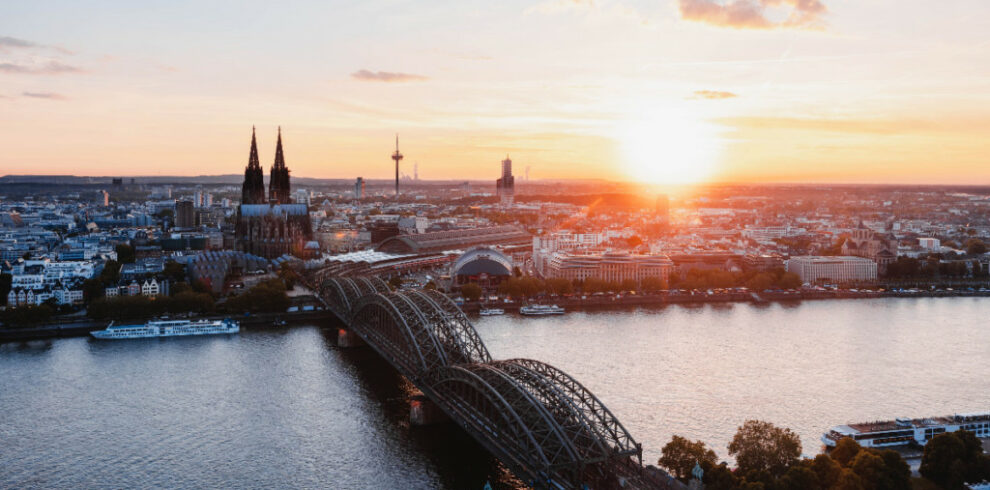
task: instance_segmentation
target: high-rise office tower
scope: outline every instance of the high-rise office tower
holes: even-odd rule
[[[501,205],[505,207],[512,207],[514,200],[514,178],[512,174],[512,161],[507,155],[506,159],[502,161],[502,174],[501,178],[497,179],[496,184],[497,195],[499,196]]]
[[[364,187],[365,185],[363,177],[357,177],[355,184],[354,191],[354,195],[355,199],[362,199],[364,196]]]
[[[175,224],[176,228],[193,228],[195,224],[194,203],[190,201],[180,201],[176,203],[175,214]]]

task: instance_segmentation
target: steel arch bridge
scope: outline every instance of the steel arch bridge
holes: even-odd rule
[[[320,286],[320,294],[331,310],[353,331],[522,480],[538,488],[681,488],[676,480],[645,470],[642,464],[642,448],[625,428],[598,398],[572,377],[551,365],[531,359],[493,360],[468,318],[448,297],[435,291],[424,290],[393,292],[379,278],[326,278]]]

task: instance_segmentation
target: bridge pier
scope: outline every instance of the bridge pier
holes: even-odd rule
[[[446,414],[433,402],[421,393],[410,396],[410,424],[416,426],[423,426],[443,423],[449,420]]]
[[[367,344],[355,333],[352,330],[342,328],[338,329],[337,346],[344,348],[350,348],[363,346]]]

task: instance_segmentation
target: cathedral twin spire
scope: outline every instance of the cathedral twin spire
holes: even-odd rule
[[[265,199],[264,178],[258,155],[254,126],[252,132],[252,138],[248,165],[245,170],[245,175],[242,187],[242,204],[263,204],[267,203],[282,204],[290,203],[290,192],[289,171],[285,164],[282,146],[280,126],[279,128],[275,159],[271,168],[269,185],[268,200]]]

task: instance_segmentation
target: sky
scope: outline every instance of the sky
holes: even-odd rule
[[[5,3],[0,20],[0,174],[153,175],[209,175],[242,173],[247,161],[252,126],[256,126],[263,167],[272,165],[277,128],[281,125],[287,164],[296,177],[387,179],[394,171],[390,156],[398,132],[405,174],[416,164],[421,179],[496,179],[505,154],[513,158],[515,173],[535,179],[600,179],[674,185],[704,182],[793,182],[990,184],[990,3],[985,0],[706,0],[362,1],[39,1]]]

